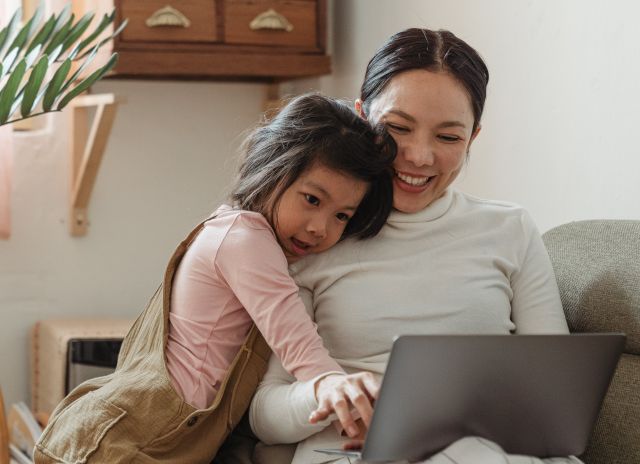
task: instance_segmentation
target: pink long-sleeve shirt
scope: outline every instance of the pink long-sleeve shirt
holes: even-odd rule
[[[257,213],[232,209],[228,206],[223,206],[216,211],[216,217],[207,222],[186,253],[175,275],[172,292],[168,343],[165,351],[167,367],[173,386],[186,402],[197,408],[206,408],[212,403],[229,367],[254,321],[267,342],[286,369],[299,380],[309,380],[329,372],[344,372],[329,355],[298,294],[298,287],[288,273],[288,264],[272,229],[264,217]]]

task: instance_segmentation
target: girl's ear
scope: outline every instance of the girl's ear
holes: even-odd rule
[[[367,120],[367,118],[363,111],[362,100],[357,98],[354,104],[354,107],[357,113],[362,119]]]

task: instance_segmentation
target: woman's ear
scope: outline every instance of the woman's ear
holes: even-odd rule
[[[362,100],[358,98],[355,102],[354,105],[355,110],[357,113],[362,119],[367,120],[367,118],[365,114],[364,115]]]
[[[478,125],[474,132],[472,134],[469,143],[467,147],[467,153],[468,155],[471,145],[481,131],[481,125]]]

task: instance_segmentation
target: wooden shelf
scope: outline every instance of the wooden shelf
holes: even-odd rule
[[[330,73],[331,69],[330,57],[325,55],[258,55],[218,54],[214,56],[204,53],[189,53],[166,51],[153,51],[119,50],[120,55],[116,73],[111,77],[134,78],[193,78],[227,80],[236,78],[242,80],[279,81],[288,79],[317,76]]]
[[[8,429],[3,397],[1,387],[0,390],[0,464],[10,464],[10,458],[9,447],[10,439]]]
[[[165,0],[115,0],[119,22],[127,18],[129,23],[121,35],[115,38],[114,48],[120,55],[113,77],[142,78],[176,78],[181,79],[242,80],[277,82],[289,79],[323,75],[331,72],[331,58],[326,53],[326,0],[192,0],[188,2]],[[176,16],[163,21],[174,25],[157,25],[157,18],[168,8]]]

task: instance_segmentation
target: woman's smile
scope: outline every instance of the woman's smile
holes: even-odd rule
[[[417,193],[426,190],[432,182],[431,181],[437,176],[429,176],[410,174],[396,170],[395,172],[394,181],[400,189],[410,192]]]

